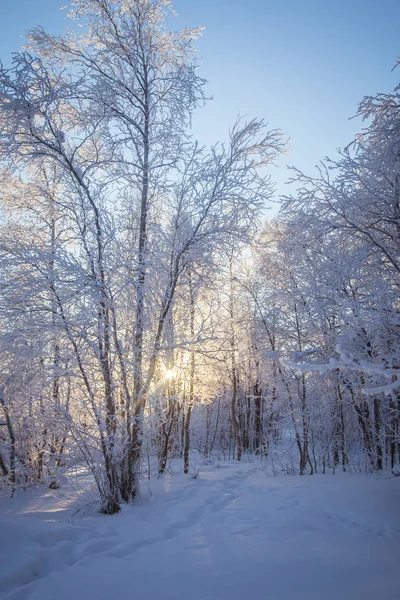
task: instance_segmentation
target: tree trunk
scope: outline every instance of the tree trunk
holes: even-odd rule
[[[10,440],[9,451],[9,462],[10,464],[9,473],[11,485],[11,494],[14,495],[15,489],[16,478],[15,461],[15,445],[16,443],[13,426],[11,420],[8,406],[0,391],[0,403],[3,409],[6,421],[6,424]]]
[[[229,302],[231,335],[230,336],[231,360],[231,380],[232,386],[231,409],[231,415],[233,426],[236,448],[236,460],[240,462],[242,454],[242,443],[239,422],[237,416],[237,382],[238,384],[235,353],[236,355],[236,345],[234,329],[234,317],[233,292],[232,257],[229,264],[230,274],[230,304]]]
[[[190,371],[189,392],[189,399],[188,410],[186,415],[185,428],[184,457],[184,473],[187,474],[189,470],[190,433],[190,424],[192,411],[194,403],[194,390],[195,366],[195,353],[192,345],[191,353]],[[192,344],[194,343],[194,326],[195,312],[194,295],[193,284],[191,274],[189,274],[190,302],[190,331]]]

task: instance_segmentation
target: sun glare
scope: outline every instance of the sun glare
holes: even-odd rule
[[[166,369],[165,374],[165,378],[169,380],[171,380],[176,376],[176,372],[174,368],[170,368],[172,369]]]

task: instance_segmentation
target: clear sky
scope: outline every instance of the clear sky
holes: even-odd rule
[[[208,80],[208,93],[214,99],[196,114],[193,125],[195,135],[205,144],[225,139],[229,127],[238,113],[265,118],[273,128],[281,128],[290,139],[291,150],[280,162],[280,168],[273,173],[279,192],[287,192],[283,184],[287,176],[286,164],[296,165],[310,174],[317,162],[327,155],[334,157],[336,148],[345,146],[362,126],[358,120],[349,120],[363,96],[381,91],[391,91],[400,79],[400,68],[390,72],[400,53],[400,0],[177,0],[172,4],[179,15],[173,22],[174,27],[205,25],[203,37],[197,44],[201,58],[200,74]],[[20,49],[24,30],[40,24],[46,29],[61,33],[66,24],[64,11],[59,10],[68,0],[0,0],[0,56],[8,63],[11,52]]]

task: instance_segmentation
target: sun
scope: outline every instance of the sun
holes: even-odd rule
[[[169,368],[165,370],[165,372],[164,376],[167,380],[171,380],[175,378],[176,374],[176,370],[173,368]]]

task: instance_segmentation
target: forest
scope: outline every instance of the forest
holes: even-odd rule
[[[199,466],[217,461],[256,461],[273,476],[352,474],[400,473],[400,87],[360,100],[357,115],[364,126],[355,140],[343,140],[344,149],[336,160],[324,159],[313,176],[293,168],[288,172],[294,192],[277,199],[270,169],[291,143],[278,124],[240,116],[229,130],[229,141],[209,147],[200,145],[191,135],[191,116],[209,100],[205,80],[199,76],[196,43],[202,28],[173,31],[166,26],[167,0],[73,0],[69,13],[76,27],[59,36],[38,28],[28,32],[28,46],[13,55],[13,64],[0,67],[0,490],[14,497],[19,490],[41,486],[56,490],[79,468],[91,474],[102,513],[117,514],[123,505],[136,502],[142,482],[163,477],[177,460],[187,477],[197,478]],[[271,199],[280,203],[279,213],[269,219],[265,209]]]

